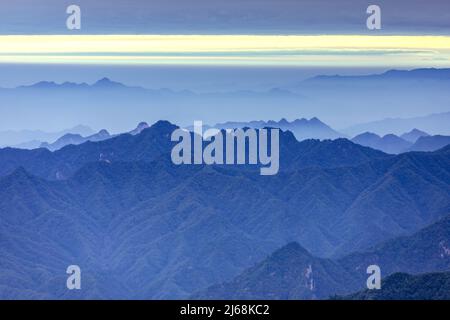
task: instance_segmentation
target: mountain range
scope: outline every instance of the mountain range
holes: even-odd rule
[[[56,151],[67,145],[77,145],[83,143],[87,141],[93,141],[93,142],[105,140],[111,137],[108,131],[103,129],[97,133],[86,137],[84,137],[78,134],[69,134],[71,133],[66,134],[54,142],[50,144],[46,142],[40,144],[39,148],[45,148],[51,151]]]
[[[421,137],[407,150],[410,151],[433,151],[441,148],[449,144],[450,144],[450,136],[434,135],[436,136],[427,136]]]
[[[393,134],[389,134],[382,137],[370,132],[367,132],[356,136],[352,140],[352,142],[379,150],[388,153],[392,154],[396,154],[404,152],[410,147],[414,144],[405,140]]]
[[[422,131],[415,128],[409,132],[403,134],[399,137],[406,141],[413,143],[415,143],[419,138],[429,136],[429,134],[423,131]]]
[[[84,137],[78,134],[72,134],[68,133],[56,140],[55,142],[51,143],[44,142],[39,145],[39,148],[45,148],[51,151],[55,151],[60,149],[68,145],[76,145],[81,144],[88,141],[95,142],[106,140],[118,135],[111,135],[107,130],[103,129],[97,133],[89,136]],[[128,133],[132,135],[137,135],[143,130],[149,127],[146,122],[140,122],[137,127]],[[29,149],[35,149],[34,147]]]
[[[415,129],[413,130],[400,136],[400,137],[393,134],[389,134],[382,137],[376,134],[368,132],[355,136],[352,140],[352,142],[391,154],[396,154],[413,151],[435,151],[444,147],[450,143],[450,136],[446,136],[436,135],[432,136],[422,131]]]
[[[379,135],[394,134],[399,135],[414,128],[420,128],[429,134],[440,135],[450,135],[450,130],[447,124],[450,120],[450,112],[442,112],[423,116],[408,118],[390,118],[358,124],[341,130],[340,131],[351,136],[367,131],[375,133]]]
[[[169,137],[177,127],[166,121],[160,121],[136,135],[124,134],[102,141],[70,145],[54,152],[45,149],[23,150],[8,148],[0,149],[0,256],[0,293],[2,298],[119,298],[154,299],[187,297],[214,284],[228,281],[287,243],[298,242],[327,267],[351,270],[343,258],[356,251],[367,252],[374,244],[404,235],[412,234],[446,216],[450,211],[450,147],[433,152],[412,152],[395,156],[355,144],[346,139],[298,141],[290,131],[283,131],[280,136],[280,173],[274,176],[260,176],[256,166],[175,166],[170,159],[170,152],[174,144]],[[65,269],[72,264],[81,265],[84,279],[82,292],[65,291]]]
[[[259,129],[269,127],[279,128],[284,131],[291,131],[299,141],[307,139],[318,139],[322,140],[327,139],[335,139],[345,137],[345,136],[336,131],[315,117],[308,120],[304,118],[295,120],[290,122],[283,118],[279,121],[262,121],[240,122],[230,122],[220,123],[213,126],[214,128],[223,129],[245,128],[246,127]]]
[[[23,130],[13,131],[15,130],[0,131],[0,147],[10,146],[14,146],[19,148],[30,149],[37,148],[44,141],[54,141],[64,135],[69,133],[74,134],[79,134],[85,136],[94,134],[94,131],[89,127],[83,125],[79,125],[69,129],[53,132],[47,132],[40,130]]]
[[[389,276],[400,271],[416,274],[438,271],[450,271],[450,215],[444,219],[412,235],[393,239],[381,244],[367,252],[353,254],[339,259],[326,259],[315,257],[297,243],[291,243],[278,250],[261,262],[246,270],[229,282],[212,286],[193,295],[192,299],[247,300],[325,299],[331,296],[340,295],[364,288],[368,275],[366,271],[367,267],[374,264],[379,266],[383,276],[387,277],[382,283],[382,290],[368,290],[361,293],[346,296],[346,299],[358,299],[375,298],[394,299],[386,295],[392,290],[396,291],[394,286],[397,275]],[[420,281],[425,285],[421,288],[427,288],[431,291],[421,298],[443,298],[440,296],[450,284],[447,272],[447,280],[436,279],[433,283],[439,285],[439,289],[429,288],[430,284],[425,278]],[[418,299],[422,294],[416,287],[416,291],[405,291],[397,294],[396,299],[410,299],[409,294],[415,294]],[[407,281],[411,280],[412,276],[407,276]],[[397,286],[398,291],[404,289]]]
[[[81,144],[76,148],[72,145],[53,152],[41,149],[25,150],[6,148],[0,150],[0,163],[4,167],[0,169],[0,176],[10,173],[19,166],[23,166],[27,171],[38,176],[49,179],[62,179],[70,176],[85,164],[94,161],[153,161],[165,154],[165,160],[169,160],[171,148],[174,144],[170,140],[170,134],[178,127],[166,121],[159,121],[150,128],[143,130],[141,134],[135,135],[129,134],[122,134],[106,140],[95,143],[91,142]],[[318,166],[326,168],[330,167],[360,164],[372,159],[390,158],[390,156],[379,151],[357,145],[345,139],[341,139],[321,141],[311,139],[298,142],[291,132],[287,131],[281,133],[280,149],[282,170],[287,170]]]
[[[31,128],[38,122],[44,127],[50,127],[56,123],[63,127],[71,127],[76,123],[85,123],[94,128],[107,128],[111,131],[121,132],[143,119],[154,122],[160,119],[168,119],[183,126],[191,125],[196,119],[211,124],[233,119],[239,122],[250,122],[256,113],[262,119],[296,119],[299,114],[307,118],[317,117],[346,136],[353,136],[367,131],[382,135],[393,133],[397,135],[415,128],[419,128],[433,135],[450,135],[448,127],[448,107],[450,100],[448,92],[448,82],[449,69],[416,69],[408,71],[390,70],[383,74],[357,75],[353,76],[325,75],[285,84],[270,80],[272,84],[261,89],[250,88],[243,90],[224,91],[219,87],[208,92],[198,92],[165,88],[152,89],[128,85],[107,78],[103,78],[91,84],[83,83],[42,81],[32,85],[0,89],[1,111],[0,128]],[[411,119],[398,119],[406,114],[410,115]],[[422,117],[424,110],[433,115]],[[387,119],[373,123],[373,119]],[[25,119],[22,114],[28,115]]]
[[[38,122],[45,126],[51,123],[43,116],[52,114],[51,121],[64,126],[72,126],[72,122],[87,123],[94,127],[105,127],[114,123],[113,131],[119,132],[144,118],[155,121],[168,118],[177,123],[192,124],[194,120],[201,120],[212,123],[231,116],[236,109],[246,105],[255,105],[270,112],[270,107],[275,103],[282,103],[287,114],[294,114],[295,105],[302,99],[301,94],[295,94],[289,91],[275,88],[263,91],[243,90],[224,92],[220,91],[205,93],[199,93],[188,90],[174,90],[166,88],[151,89],[135,86],[130,86],[107,78],[103,78],[92,84],[67,82],[57,83],[50,81],[43,81],[30,85],[13,88],[0,88],[0,98],[2,102],[0,109],[4,113],[4,117],[0,120],[0,126],[5,127],[13,125],[17,127],[29,127]],[[26,112],[30,116],[17,123],[18,112]],[[254,115],[250,106],[244,114],[250,116]],[[214,114],[209,113],[210,105],[214,105]],[[224,116],[217,118],[218,113]],[[275,113],[266,115],[272,117]],[[35,119],[32,123],[29,118]]]

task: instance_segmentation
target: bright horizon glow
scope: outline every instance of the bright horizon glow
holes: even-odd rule
[[[0,36],[0,63],[28,64],[74,64],[97,65],[197,65],[276,66],[355,67],[450,67],[450,36],[376,36],[354,35],[17,35],[10,36]]]

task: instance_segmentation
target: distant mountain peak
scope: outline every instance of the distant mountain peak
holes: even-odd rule
[[[378,134],[368,131],[367,131],[363,133],[358,136],[371,136],[376,137],[374,136],[379,137],[381,138]]]
[[[426,133],[418,129],[415,128],[413,129],[408,133],[425,133],[426,135]]]
[[[109,131],[105,129],[101,129],[98,133],[93,135],[93,136],[102,137],[109,137],[110,135]]]
[[[379,76],[391,77],[396,78],[423,78],[446,79],[450,79],[450,68],[417,68],[419,69],[403,70],[399,70],[395,69],[389,70]]]
[[[324,81],[335,80],[348,80],[352,79],[365,80],[369,80],[380,79],[380,78],[397,80],[420,79],[450,80],[450,68],[419,68],[417,69],[405,70],[391,69],[379,74],[361,75],[341,75],[337,74],[331,75],[320,75],[304,80],[306,82]]]
[[[429,136],[429,134],[425,132],[415,128],[410,131],[401,135],[400,137],[405,140],[415,143],[419,138]]]
[[[172,131],[179,127],[166,120],[159,120],[151,126],[149,127],[152,129],[154,129],[160,131]]]
[[[140,133],[144,130],[150,127],[147,122],[140,122],[137,126],[136,128],[129,132],[130,134],[135,135],[139,134]]]
[[[289,243],[283,247],[273,253],[273,256],[277,256],[289,254],[303,255],[304,256],[310,257],[312,256],[309,251],[302,247],[299,243],[294,241]]]
[[[316,117],[314,117],[310,119],[309,122],[314,123],[318,123],[323,124],[323,122],[319,119]]]
[[[53,88],[58,86],[58,84],[52,81],[41,81],[36,83],[35,83],[31,85],[20,86],[19,88],[31,88],[44,89]]]
[[[106,77],[104,77],[93,84],[93,87],[109,88],[116,87],[125,87],[125,85],[119,82],[117,82],[113,81]]]
[[[435,151],[445,147],[450,144],[450,136],[436,135],[432,136],[423,136],[419,137],[415,143],[407,150],[410,151],[422,151],[426,152]]]
[[[374,133],[370,132],[365,132],[354,137],[351,141],[358,144],[385,152],[385,153],[396,154],[404,152],[410,147],[412,143],[396,135],[392,134],[387,134],[382,137]]]
[[[271,120],[267,121],[259,120],[260,121],[240,122],[232,122],[218,123],[213,127],[224,129],[246,128],[245,127],[258,129],[267,127],[274,128],[279,128],[284,131],[291,131],[299,141],[307,139],[335,139],[344,136],[327,125],[315,117],[314,117],[309,120],[305,118],[297,119],[290,122],[285,118],[280,119],[280,121]]]

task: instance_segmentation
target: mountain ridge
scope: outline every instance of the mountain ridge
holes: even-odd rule
[[[68,295],[52,286],[59,281],[48,276],[76,261],[90,277],[90,282],[85,283],[82,297],[107,298],[180,298],[213,284],[229,280],[287,243],[294,241],[301,243],[320,260],[324,269],[313,268],[313,273],[342,268],[325,256],[365,249],[375,243],[403,234],[414,232],[449,212],[449,160],[447,148],[433,153],[413,153],[365,162],[354,167],[308,167],[281,173],[272,177],[261,177],[249,171],[232,167],[210,166],[175,166],[161,153],[151,161],[93,161],[85,164],[67,179],[50,181],[30,175],[21,167],[14,174],[0,179],[0,229],[7,244],[0,247],[6,271],[16,270],[43,279],[47,286],[44,291],[54,298]],[[16,294],[23,288],[35,288],[35,284],[26,279],[17,284],[0,279]],[[394,207],[389,204],[392,187],[397,187],[397,179],[410,179],[398,194]],[[171,123],[159,122],[157,128],[170,133]],[[129,144],[133,135],[114,138]],[[150,128],[140,133],[151,138],[156,137]],[[42,266],[42,273],[31,268],[36,262]],[[296,289],[310,293],[307,283]],[[28,248],[25,254],[16,247]],[[380,197],[386,200],[381,204],[376,201]],[[39,149],[44,156],[51,152]],[[380,219],[369,219],[376,213]],[[67,150],[80,148],[70,145]],[[419,185],[422,195],[416,193]]]
[[[445,218],[427,227],[412,235],[393,239],[375,246],[374,251],[365,253],[355,253],[341,259],[333,260],[328,260],[315,257],[296,242],[287,244],[270,255],[261,262],[252,267],[247,269],[230,281],[222,284],[215,285],[194,294],[191,298],[196,299],[242,300],[271,299],[326,299],[331,296],[339,295],[343,292],[350,292],[364,287],[367,277],[366,268],[370,265],[380,265],[382,276],[387,275],[387,285],[383,279],[382,284],[382,290],[390,290],[389,278],[397,272],[413,272],[413,274],[421,274],[427,272],[450,271],[450,249],[445,246],[450,246],[449,232],[450,228],[450,215]],[[373,292],[382,292],[375,290],[367,290],[360,293],[342,296],[343,299],[362,299],[364,294],[371,296]],[[393,251],[391,247],[400,247],[401,251]],[[407,298],[406,293],[397,297]],[[418,250],[421,256],[416,256]]]

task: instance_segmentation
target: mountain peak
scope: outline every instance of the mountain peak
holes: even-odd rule
[[[147,122],[140,122],[137,126],[136,128],[129,132],[132,135],[136,135],[140,133],[144,130],[150,127]]]
[[[322,124],[324,123],[317,118],[318,117],[314,117],[310,119],[309,122],[316,124]]]
[[[97,83],[108,83],[113,82],[107,77],[103,77],[103,78],[97,81]]]
[[[410,131],[401,135],[400,137],[403,139],[413,143],[415,143],[419,138],[429,136],[429,134],[425,132],[415,128]]]
[[[367,131],[359,135],[362,136],[369,136],[381,138],[380,136],[372,132]]]
[[[105,136],[109,136],[110,134],[106,129],[102,129],[96,134],[98,135]]]
[[[150,127],[152,129],[154,129],[160,131],[172,131],[179,127],[177,127],[177,126],[168,121],[164,120],[159,120]]]
[[[120,87],[124,87],[126,86],[121,83],[113,81],[106,77],[104,77],[93,84],[93,87],[111,88]]]
[[[307,255],[310,256],[311,254],[303,247],[297,242],[294,241],[289,243],[275,252],[275,254],[284,254],[288,253],[291,254],[291,253]]]

